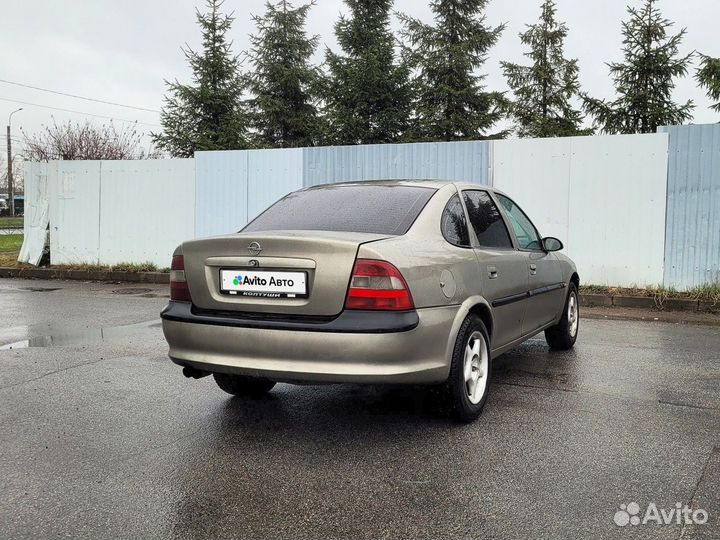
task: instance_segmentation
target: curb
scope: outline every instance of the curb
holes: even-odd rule
[[[605,307],[611,307],[613,304],[613,297],[605,295],[597,294],[580,294],[579,298],[581,306],[586,307],[600,306]]]
[[[699,311],[706,312],[716,313],[720,313],[720,302],[715,302],[707,300],[700,300],[699,303]]]
[[[678,311],[701,312],[716,312],[720,311],[720,303],[713,302],[688,298],[667,298],[663,300],[652,297],[592,294],[581,294],[580,297],[581,306],[588,307],[611,307],[634,308],[646,309],[658,311]]]
[[[720,318],[714,313],[681,311],[677,312],[671,311],[646,310],[629,308],[625,309],[621,308],[586,307],[581,318],[588,319],[626,321],[633,321],[656,322],[678,324],[711,326],[720,328]]]
[[[131,272],[115,271],[93,270],[78,270],[54,268],[14,268],[0,267],[0,278],[58,279],[90,281],[109,281],[138,282],[158,284],[169,284],[169,274],[160,272]]]

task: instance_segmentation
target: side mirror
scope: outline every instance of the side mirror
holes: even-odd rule
[[[563,243],[559,239],[552,237],[547,237],[542,239],[543,249],[547,252],[551,252],[558,251],[563,249]]]

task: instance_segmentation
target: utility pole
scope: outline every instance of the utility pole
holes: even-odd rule
[[[11,119],[13,114],[22,110],[22,107],[10,113],[8,118],[7,133],[7,164],[8,170],[7,172],[8,188],[9,208],[10,216],[15,216],[14,192],[12,162],[11,133]]]

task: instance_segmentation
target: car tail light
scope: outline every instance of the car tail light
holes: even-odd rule
[[[185,275],[184,263],[184,259],[183,255],[173,255],[170,274],[170,296],[171,300],[186,301],[192,301]]]
[[[354,267],[346,299],[345,308],[352,310],[382,310],[401,311],[414,309],[414,304],[407,283],[397,268],[388,262],[368,259],[358,259]]]

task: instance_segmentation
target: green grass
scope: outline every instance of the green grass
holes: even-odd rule
[[[14,267],[25,266],[17,262],[17,258],[23,242],[23,235],[19,234],[17,235],[0,235],[0,267]]]
[[[18,234],[18,235],[12,234],[14,235],[0,235],[0,253],[4,253],[19,252],[22,245],[23,239],[23,235]]]
[[[24,221],[24,217],[0,217],[0,228],[14,228],[18,227],[19,228],[23,227]]]

